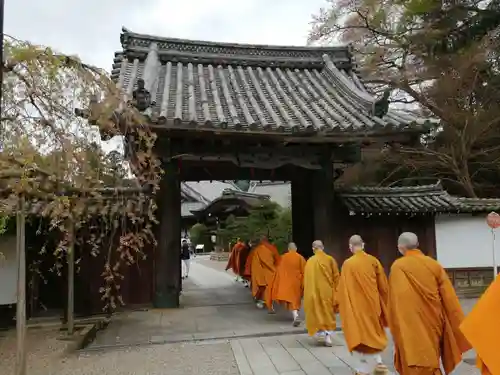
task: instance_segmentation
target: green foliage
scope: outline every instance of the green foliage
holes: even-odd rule
[[[268,202],[263,205],[252,209],[247,217],[241,217],[237,218],[233,216],[228,217],[221,227],[222,227],[216,234],[223,239],[224,243],[233,242],[239,238],[243,240],[257,240],[263,235],[268,236],[271,241],[277,246],[279,251],[282,252],[286,250],[288,242],[292,241],[292,223],[291,210],[282,208],[277,204],[273,202]]]
[[[145,257],[145,245],[154,242],[152,227],[155,207],[149,195],[138,189],[125,189],[131,185],[125,183],[128,170],[123,168],[121,155],[114,153],[106,155],[96,141],[96,126],[100,133],[130,135],[142,147],[135,152],[127,165],[140,185],[151,187],[152,193],[157,190],[161,174],[160,161],[152,151],[157,136],[145,125],[144,117],[134,107],[125,105],[122,93],[105,71],[88,65],[73,57],[59,53],[48,47],[35,45],[9,37],[4,37],[4,78],[2,94],[2,149],[0,153],[0,181],[2,216],[15,216],[19,210],[18,197],[22,195],[30,214],[42,216],[47,225],[41,233],[41,252],[49,251],[54,254],[55,269],[60,269],[68,256],[71,242],[75,242],[75,247],[86,250],[92,257],[100,253],[105,262],[102,272],[103,282],[100,291],[107,310],[122,303],[119,285],[124,276],[122,272],[124,266],[137,263]],[[49,231],[53,231],[59,241],[47,248],[43,243]],[[6,224],[0,219],[0,233]]]
[[[428,135],[410,140],[404,144],[389,145],[384,151],[372,156],[367,168],[359,168],[360,176],[376,175],[380,178],[362,183],[383,184],[401,184],[440,179],[454,193],[471,197],[500,195],[500,146],[500,61],[500,2],[496,0],[476,1],[468,0],[450,1],[422,0],[328,0],[329,7],[321,9],[313,21],[309,41],[327,43],[341,41],[352,46],[364,84],[377,95],[387,89],[391,90],[390,102],[413,106],[404,108],[418,116],[433,118],[435,126]],[[374,108],[380,116],[385,113],[380,108]]]
[[[211,239],[211,235],[207,227],[203,224],[197,223],[190,228],[189,233],[192,245],[195,247],[200,244],[204,245],[204,252],[208,252],[212,251],[213,245]]]

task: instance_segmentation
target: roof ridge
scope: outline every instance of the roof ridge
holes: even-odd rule
[[[120,37],[123,52],[130,58],[145,59],[152,46],[154,46],[158,55],[165,61],[200,64],[225,65],[257,66],[266,67],[280,67],[292,69],[304,68],[311,69],[322,69],[325,65],[323,55],[327,54],[340,69],[352,69],[352,49],[348,46],[294,46],[219,42],[172,38],[135,33],[123,27]],[[119,56],[115,54],[115,63]]]
[[[456,200],[464,202],[475,202],[473,201],[482,202],[500,202],[500,197],[496,198],[495,197],[485,198],[477,197],[473,198],[469,197],[461,197],[453,196]]]
[[[448,194],[444,189],[440,181],[436,182],[438,183],[425,185],[403,186],[356,186],[340,188],[337,190],[341,194],[384,194],[399,193],[397,194],[406,193],[410,194],[419,193],[427,193],[431,192],[440,193],[444,193]]]
[[[257,193],[247,192],[240,190],[239,190],[226,189],[222,192],[221,197],[231,195],[236,195],[242,197],[260,198],[265,199],[270,199],[270,196],[266,194],[259,194]]]
[[[121,40],[122,46],[127,44],[129,38],[146,39],[155,42],[168,42],[181,44],[200,45],[219,47],[253,49],[294,51],[295,50],[325,52],[350,51],[350,47],[348,45],[336,46],[318,46],[296,45],[279,45],[263,44],[243,43],[221,42],[202,40],[167,37],[164,37],[147,34],[133,32],[125,27],[122,27]]]

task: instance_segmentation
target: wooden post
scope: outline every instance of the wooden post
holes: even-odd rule
[[[67,289],[68,287],[67,304],[67,331],[68,335],[73,335],[75,326],[74,319],[74,288],[75,266],[75,227],[72,215],[69,219],[68,232],[69,239],[68,248],[67,258],[68,266],[68,281]]]
[[[157,206],[158,204],[157,216],[159,220],[159,224],[157,228],[157,247],[155,253],[155,291],[154,306],[160,308],[170,308],[179,306],[179,297],[181,289],[181,259],[180,255],[181,247],[181,202],[180,177],[177,163],[174,160],[163,164],[164,172],[160,186],[160,190],[157,195]]]
[[[297,174],[296,178],[291,181],[292,219],[292,230],[293,240],[296,244],[300,254],[307,258],[313,255],[312,250],[312,243],[315,239],[313,229],[313,219],[311,181],[311,171],[303,170],[299,170]]]
[[[314,172],[311,181],[314,194],[312,194],[313,200],[313,210],[314,234],[315,240],[322,240],[325,247],[325,251],[334,257],[339,264],[341,263],[343,258],[338,236],[339,226],[335,216],[334,181],[333,163],[329,160],[325,160],[324,167],[320,170]]]
[[[17,255],[17,266],[18,270],[17,291],[16,320],[17,346],[16,367],[16,375],[26,375],[26,347],[25,343],[26,333],[26,267],[25,244],[25,200],[23,196],[20,196],[18,203],[18,210],[16,218],[17,240],[16,239]]]

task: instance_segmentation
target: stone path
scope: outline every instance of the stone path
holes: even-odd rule
[[[348,353],[342,333],[336,333],[333,342],[334,346],[329,348],[320,345],[313,339],[304,334],[222,340],[216,340],[122,348],[118,350],[110,350],[81,353],[78,357],[67,358],[64,362],[56,363],[51,371],[39,372],[35,371],[32,375],[77,375],[81,374],[94,375],[108,374],[113,375],[199,375],[203,374],[216,375],[353,375],[357,364],[356,359]],[[479,370],[463,362],[452,375],[479,375]],[[384,360],[393,374],[391,347],[382,354]]]
[[[141,345],[212,339],[229,339],[239,337],[282,334],[301,333],[305,332],[304,328],[292,327],[290,313],[286,311],[280,311],[275,315],[270,315],[265,311],[257,311],[249,290],[240,283],[235,281],[235,277],[231,274],[216,269],[221,265],[212,266],[206,265],[212,262],[202,257],[196,257],[192,262],[189,278],[184,282],[180,309],[152,309],[144,311],[130,311],[115,316],[106,330],[99,332],[94,342],[86,350],[99,350],[130,345]]]
[[[189,280],[184,283],[180,309],[155,309],[125,313],[114,318],[108,329],[100,333],[94,343],[78,356],[79,366],[86,366],[88,370],[74,373],[90,374],[107,373],[119,375],[146,374],[226,374],[257,375],[352,374],[357,364],[354,358],[347,352],[342,332],[336,334],[332,349],[317,345],[315,341],[307,336],[303,327],[292,328],[288,312],[279,312],[275,316],[256,309],[248,289],[236,281],[232,274],[224,272],[224,264],[210,261],[205,257],[197,257],[192,262]],[[453,375],[475,375],[480,373],[471,365],[463,362]],[[392,345],[382,354],[385,362],[392,370]],[[469,310],[474,301],[464,301],[464,309]],[[140,362],[148,364],[144,367],[136,367]],[[469,358],[474,357],[474,353],[467,353]],[[113,365],[113,373],[107,370]],[[67,374],[62,370],[56,374]]]
[[[313,339],[304,334],[300,335],[232,340],[231,345],[241,375],[310,375],[353,374],[358,364],[355,357],[351,356],[346,347],[342,333],[337,333],[334,340],[334,346],[330,348],[320,345]],[[479,371],[475,367],[463,362],[451,375],[478,375]],[[383,360],[393,374],[395,372],[392,361],[393,355],[392,350],[390,346],[383,354]]]

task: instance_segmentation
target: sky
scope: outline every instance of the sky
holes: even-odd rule
[[[68,0],[5,0],[5,16],[4,20],[5,34],[19,39],[46,46],[68,55],[76,55],[84,62],[110,71],[115,52],[121,50],[120,35],[123,26],[134,32],[168,37],[225,42],[260,44],[305,45],[312,17],[325,4],[326,0],[143,0],[136,1],[124,0],[88,0],[84,1]],[[114,150],[123,151],[120,137],[114,137],[111,141],[99,142],[102,148],[107,152]]]
[[[16,38],[51,47],[65,54],[77,55],[85,62],[105,69],[110,70],[115,51],[121,50],[119,38],[122,26],[134,32],[170,37],[213,41],[262,44],[297,45],[305,45],[312,14],[325,4],[325,0],[190,0],[143,0],[139,1],[121,0],[88,0],[84,1],[66,0],[5,0],[5,33]]]

